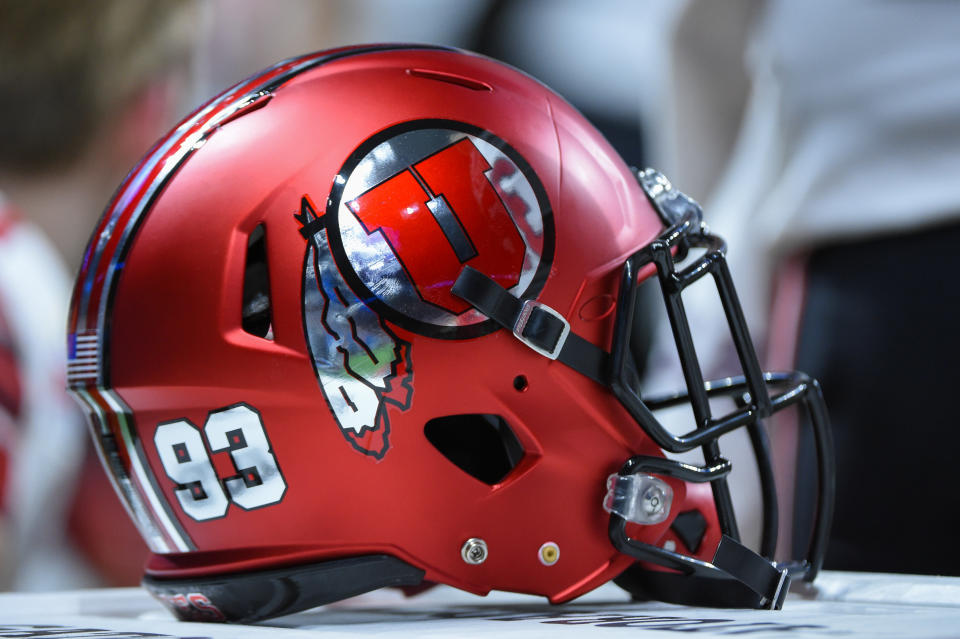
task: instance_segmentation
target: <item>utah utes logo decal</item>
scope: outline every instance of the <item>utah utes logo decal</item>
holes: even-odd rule
[[[375,312],[369,309],[345,283],[329,249],[326,230],[316,227],[320,221],[309,198],[305,195],[301,200],[301,213],[296,217],[304,227],[300,230],[309,240],[304,266],[303,297],[304,322],[315,372],[327,402],[346,440],[360,452],[381,459],[388,449],[390,425],[385,403],[390,403],[403,410],[408,408],[412,397],[410,345],[396,336]]]
[[[554,248],[553,219],[546,192],[528,163],[512,148],[491,133],[463,123],[444,120],[421,120],[392,127],[367,140],[350,156],[336,178],[324,214],[319,216],[308,196],[302,200],[299,220],[308,243],[304,272],[304,319],[312,358],[321,388],[347,440],[357,449],[380,459],[389,447],[389,410],[407,410],[413,395],[410,343],[396,336],[389,323],[428,337],[447,339],[473,338],[496,330],[496,325],[450,291],[464,264],[485,273],[517,297],[534,298],[542,288],[551,265]]]

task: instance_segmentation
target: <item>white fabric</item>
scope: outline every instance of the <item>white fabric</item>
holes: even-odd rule
[[[914,229],[960,218],[960,3],[931,1],[803,0],[770,0],[763,4],[747,42],[715,32],[738,25],[738,20],[709,20],[716,5],[707,0],[690,0],[681,19],[681,37],[674,42],[673,73],[689,73],[692,78],[741,73],[729,61],[745,55],[750,91],[733,152],[720,166],[689,168],[696,184],[717,183],[712,192],[701,196],[708,225],[729,242],[728,260],[744,312],[762,357],[774,272],[784,258],[822,244]],[[683,296],[704,374],[713,378],[740,373],[727,327],[713,287],[696,285]],[[683,93],[689,82],[673,82],[671,126],[678,131],[701,128],[702,122],[716,122],[711,104],[737,103],[727,95],[708,96]],[[644,388],[658,392],[682,384],[670,330],[662,326]],[[730,480],[745,539],[753,544],[759,515],[752,506],[759,502],[752,474],[735,471]],[[689,159],[722,157],[712,149],[685,148],[666,155]],[[733,459],[735,469],[749,467],[749,455],[732,441],[723,453]],[[715,51],[700,44],[711,38],[734,50],[714,59],[699,53]],[[664,416],[673,430],[686,432],[693,425],[687,414]],[[745,21],[753,16],[753,3],[727,3]],[[678,165],[670,176],[677,189],[684,190],[684,165]],[[730,88],[715,82],[718,91]],[[716,179],[701,176],[714,171]]]
[[[770,269],[781,256],[831,241],[909,230],[960,217],[960,180],[956,174],[960,154],[960,4],[949,2],[886,2],[811,0],[800,2],[773,0],[760,20],[748,56],[753,88],[738,143],[716,191],[706,202],[707,218],[713,228],[729,240],[731,265],[749,318],[758,326],[766,314]]]
[[[0,237],[0,300],[18,348],[23,398],[18,441],[10,455],[7,500],[14,547],[6,556],[18,560],[12,586],[23,591],[82,585],[88,581],[80,572],[64,541],[65,514],[84,447],[85,429],[80,412],[65,391],[65,330],[70,291],[69,278],[60,258],[40,231],[28,223],[18,221]]]

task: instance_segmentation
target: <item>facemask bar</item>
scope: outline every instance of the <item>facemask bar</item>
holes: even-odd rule
[[[812,581],[821,567],[833,506],[833,453],[826,412],[818,382],[801,373],[762,373],[725,260],[725,243],[705,230],[699,205],[672,187],[660,173],[649,170],[637,173],[638,180],[668,228],[660,236],[628,258],[622,269],[612,350],[609,354],[569,330],[569,325],[559,313],[537,301],[517,299],[484,274],[466,265],[451,290],[542,355],[559,361],[609,388],[642,429],[665,451],[679,453],[701,446],[706,464],[700,466],[660,457],[636,456],[626,461],[618,475],[625,477],[640,473],[673,477],[687,482],[710,483],[723,536],[712,563],[630,538],[626,532],[626,519],[611,511],[609,534],[616,549],[637,559],[680,571],[689,577],[711,579],[717,587],[705,589],[692,578],[679,581],[674,600],[725,606],[780,608],[791,576]],[[778,535],[777,500],[767,435],[759,421],[796,403],[805,407],[813,430],[817,454],[819,498],[812,537],[806,558],[777,565],[773,560]],[[651,264],[655,266],[688,390],[666,397],[642,399],[630,349],[639,274]],[[680,294],[684,289],[708,274],[714,279],[744,376],[710,382],[704,381]],[[732,466],[719,452],[718,437],[742,427],[747,429],[758,467],[762,491],[763,521],[760,555],[741,545],[727,478]],[[694,412],[695,428],[682,435],[674,435],[654,416],[653,410],[688,403]],[[714,418],[708,401],[714,396],[732,396],[738,408],[723,417]],[[696,261],[678,271],[676,265],[692,248],[706,250]]]
[[[626,520],[612,512],[609,532],[615,547],[635,558],[703,577],[724,579],[722,554],[730,548],[751,553],[740,545],[736,519],[726,478],[732,465],[720,456],[717,438],[738,428],[746,427],[758,466],[763,500],[763,524],[760,555],[772,563],[778,536],[778,508],[768,440],[760,420],[796,403],[803,404],[814,432],[820,493],[811,542],[805,559],[777,565],[777,569],[812,582],[822,563],[833,505],[833,452],[826,411],[818,383],[802,373],[762,373],[725,259],[724,241],[706,232],[698,204],[672,188],[662,175],[648,170],[638,174],[638,179],[663,219],[673,223],[662,235],[630,257],[623,266],[610,365],[610,389],[649,436],[666,451],[680,453],[701,446],[706,464],[701,467],[663,458],[631,457],[618,474],[648,473],[665,475],[691,482],[710,482],[724,539],[713,564],[632,539],[626,536]],[[688,391],[670,396],[643,400],[635,389],[640,386],[631,366],[630,343],[639,273],[650,264],[655,265]],[[707,274],[714,279],[744,376],[711,382],[704,381],[680,293]],[[671,433],[656,418],[652,411],[682,404],[691,405],[696,427],[681,436]],[[765,582],[775,577],[750,560],[740,555],[728,566],[739,581],[755,580],[750,589],[757,593],[773,592]],[[733,396],[738,408],[720,418],[713,417],[708,399],[717,396]],[[691,249],[705,249],[705,254],[678,272],[675,264]],[[782,583],[776,597],[766,596],[755,605],[777,608],[782,600]]]

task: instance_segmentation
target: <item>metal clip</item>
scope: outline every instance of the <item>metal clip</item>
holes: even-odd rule
[[[559,355],[570,332],[569,322],[558,312],[550,307],[535,300],[524,300],[522,308],[513,327],[513,333],[519,340],[538,353],[552,360],[556,360]],[[523,334],[530,317],[535,309],[539,309],[562,323],[563,329],[553,348],[549,351],[537,345]]]

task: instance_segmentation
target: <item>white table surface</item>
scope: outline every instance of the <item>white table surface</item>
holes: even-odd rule
[[[653,602],[631,603],[626,593],[611,583],[569,604],[554,607],[541,598],[505,593],[479,597],[441,586],[409,599],[396,590],[382,590],[331,605],[259,624],[245,626],[178,622],[142,589],[107,589],[36,594],[20,593],[0,594],[0,637],[55,639],[161,637],[228,639],[254,637],[289,639],[308,637],[488,637],[496,639],[589,636],[598,638],[623,636],[674,637],[960,637],[960,578],[824,572],[811,592],[790,594],[781,612],[692,608]]]

